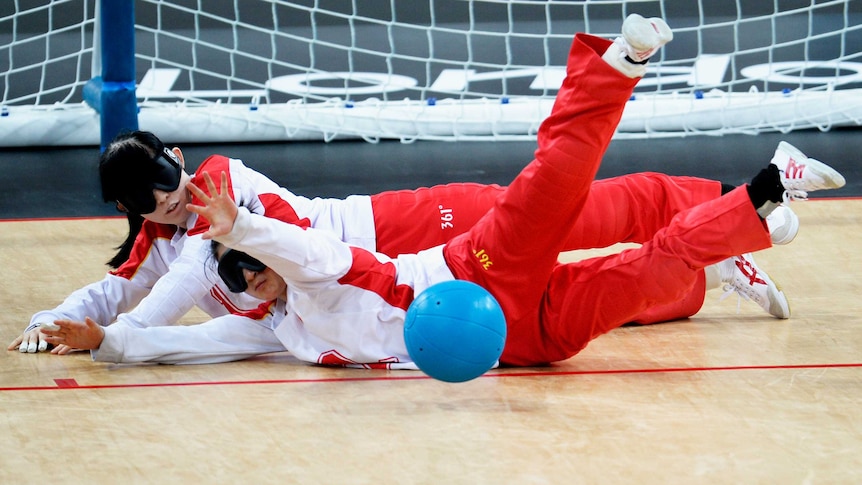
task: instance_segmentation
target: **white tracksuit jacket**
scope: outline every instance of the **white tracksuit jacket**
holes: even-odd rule
[[[232,294],[216,274],[208,243],[195,234],[202,232],[201,224],[193,213],[188,222],[189,231],[145,221],[129,261],[103,279],[73,292],[57,308],[33,314],[28,330],[41,323],[61,319],[83,320],[87,316],[104,326],[116,321],[118,325],[141,327],[172,325],[196,305],[212,317],[227,315],[243,315],[264,322],[271,317],[266,303],[244,294]],[[375,249],[375,235],[370,196],[351,196],[345,199],[311,199],[295,195],[237,160],[216,155],[209,158],[200,166],[192,183],[203,185],[202,173],[207,171],[219,186],[221,172],[226,170],[233,200],[255,212],[302,225],[318,227],[361,247]]]
[[[406,310],[413,298],[434,283],[454,279],[442,256],[442,246],[394,259],[344,243],[327,231],[287,224],[240,209],[232,234],[219,238],[227,245],[241,251],[248,251],[285,278],[288,284],[285,300],[279,299],[271,308],[273,315],[271,329],[247,319],[233,316],[218,318],[204,324],[181,327],[141,328],[114,325],[106,328],[106,336],[99,349],[92,352],[94,360],[113,362],[207,363],[235,360],[263,353],[287,350],[300,360],[314,363],[372,368],[415,369],[404,344],[403,327]]]

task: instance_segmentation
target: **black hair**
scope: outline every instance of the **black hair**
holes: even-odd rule
[[[135,241],[141,229],[144,219],[142,216],[132,213],[126,213],[129,226],[129,232],[125,240],[121,245],[116,247],[118,251],[106,264],[112,268],[117,269],[128,260]]]
[[[205,271],[206,271],[208,280],[215,282],[216,281],[221,281],[221,278],[218,274],[218,267],[219,259],[218,261],[217,251],[221,244],[213,238],[210,242],[210,252],[205,263]]]
[[[141,175],[135,172],[136,167],[147,166],[139,162],[143,159],[149,161],[165,147],[163,143],[154,133],[143,131],[128,131],[118,134],[101,154],[99,160],[99,172],[103,201],[116,203],[121,188],[127,186],[127,180],[135,180]],[[116,248],[118,251],[106,264],[115,269],[127,261],[129,257],[136,238],[141,229],[144,219],[141,215],[128,212],[127,217],[129,228],[129,232],[124,242]]]
[[[211,239],[210,244],[210,250],[209,259],[211,259],[213,267],[216,267],[218,263],[218,258],[217,254],[218,248],[223,245],[215,239]]]
[[[157,136],[150,132],[142,131],[127,131],[117,135],[102,153],[99,160],[99,171],[102,195],[104,202],[116,202],[128,189],[132,185],[149,182],[148,172],[151,168],[153,158],[164,150],[165,145]]]

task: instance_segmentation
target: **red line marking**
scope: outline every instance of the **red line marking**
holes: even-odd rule
[[[75,388],[79,387],[79,386],[75,379],[53,379],[58,388]]]
[[[816,201],[830,201],[851,200],[861,200],[862,196],[816,196],[815,197],[807,200],[807,202]]]
[[[417,370],[416,375],[400,376],[345,377],[329,378],[234,381],[207,381],[168,383],[108,384],[100,385],[78,385],[75,379],[55,379],[56,386],[0,387],[0,392],[84,389],[116,389],[206,386],[241,385],[291,384],[326,383],[372,381],[389,381],[433,379]],[[642,374],[688,372],[740,371],[755,370],[789,370],[855,368],[862,368],[862,363],[848,363],[842,364],[757,365],[741,366],[699,367],[636,369],[621,369],[569,371],[549,370],[506,372],[506,368],[501,372],[492,372],[479,378],[507,378],[621,374]]]
[[[6,219],[0,219],[0,223],[9,222],[39,222],[62,221],[89,220],[102,220],[125,219],[125,216],[68,216],[64,217],[30,217]]]

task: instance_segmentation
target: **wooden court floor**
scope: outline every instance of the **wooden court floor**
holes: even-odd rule
[[[862,481],[862,198],[793,203],[803,225],[795,242],[756,254],[757,263],[781,284],[791,300],[793,318],[783,321],[772,319],[751,302],[720,298],[721,291],[709,292],[704,310],[690,320],[645,327],[623,327],[594,341],[582,354],[551,367],[492,371],[481,378],[462,384],[443,384],[415,372],[341,370],[303,365],[287,354],[273,354],[238,363],[194,366],[93,364],[87,352],[61,356],[4,352],[0,369],[0,483],[253,483],[580,484],[646,483],[669,484],[848,484]],[[121,218],[0,222],[0,336],[6,344],[19,334],[33,312],[57,305],[69,292],[104,276],[104,262],[125,233]],[[198,322],[202,315],[190,314],[184,323]]]

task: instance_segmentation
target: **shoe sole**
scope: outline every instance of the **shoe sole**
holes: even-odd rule
[[[819,177],[823,180],[826,186],[807,190],[812,190],[835,189],[843,187],[847,182],[842,175],[830,166],[816,159],[807,157],[803,152],[791,144],[785,141],[781,141],[775,153],[784,152],[791,158],[797,160],[805,160],[804,164]]]
[[[808,158],[808,169],[811,170],[821,178],[826,185],[815,189],[835,189],[843,187],[846,183],[845,178],[837,171],[828,165],[813,158]]]
[[[773,286],[768,289],[768,296],[770,305],[768,311],[773,317],[780,319],[789,319],[791,315],[790,306],[785,294],[781,290],[774,282],[772,282]]]
[[[782,231],[779,234],[778,232],[770,233],[773,245],[786,245],[793,241],[798,234],[800,223],[798,217],[794,213],[787,217],[788,222],[781,226]]]

